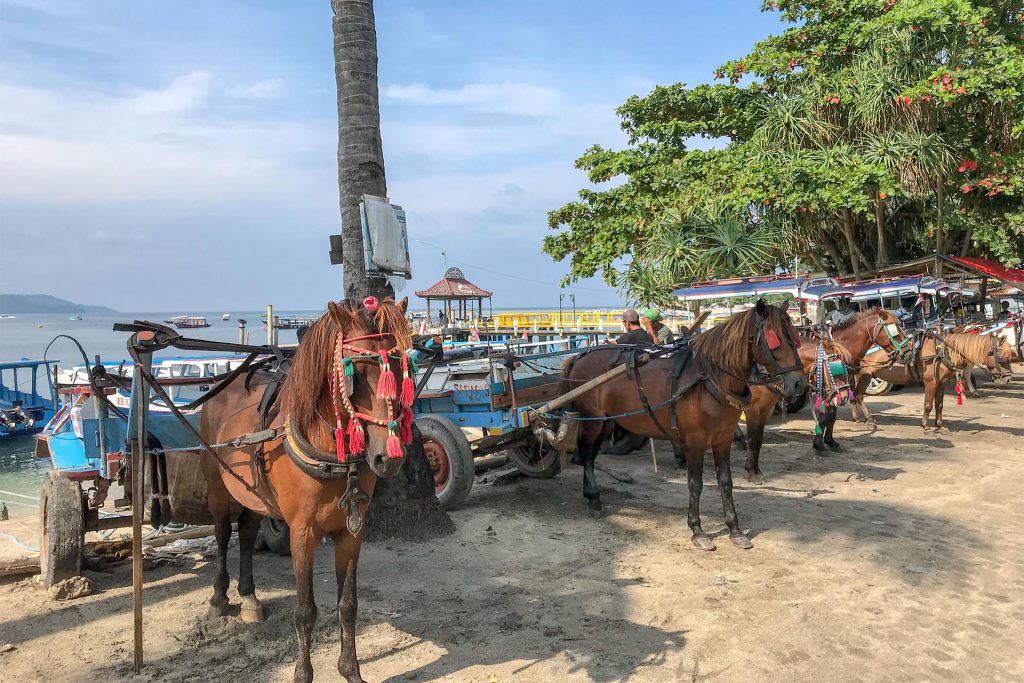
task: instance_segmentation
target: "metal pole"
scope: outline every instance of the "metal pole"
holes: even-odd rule
[[[648,440],[650,444],[651,455],[651,459],[653,468],[653,473],[656,474],[658,473],[658,467],[656,457],[655,447],[653,438],[649,438]]]
[[[273,305],[268,303],[267,308],[267,340],[268,345],[274,345],[274,328]]]
[[[139,363],[135,370],[136,433],[132,443],[131,464],[132,505],[132,551],[134,642],[134,669],[138,674],[143,666],[143,581],[142,530],[144,507],[144,478],[142,470],[147,440],[147,420],[149,388],[142,378],[140,367],[148,373],[151,368],[152,352],[143,352],[139,354]]]
[[[239,344],[245,344],[245,330],[247,321],[243,319],[238,319],[239,335]]]
[[[93,397],[97,418],[97,424],[99,440],[99,452],[101,467],[105,472],[106,466],[106,450],[105,429],[106,407],[99,395]],[[101,364],[101,359],[99,353],[95,357],[95,362],[97,366]]]

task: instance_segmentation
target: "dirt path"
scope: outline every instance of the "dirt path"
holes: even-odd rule
[[[692,549],[685,523],[685,475],[675,468],[669,448],[659,448],[660,476],[653,476],[647,451],[624,458],[603,457],[603,463],[636,479],[624,485],[598,473],[611,514],[597,521],[585,514],[578,467],[550,481],[523,480],[503,487],[478,486],[465,508],[453,514],[459,528],[453,536],[427,546],[396,543],[366,547],[360,564],[360,654],[367,681],[495,681],[1022,680],[1024,668],[1017,651],[1024,640],[1024,505],[1024,386],[983,387],[984,397],[959,406],[947,401],[948,434],[923,435],[917,424],[921,393],[911,389],[872,401],[881,426],[874,434],[841,422],[836,434],[849,446],[844,453],[814,458],[807,412],[771,433],[762,458],[768,484],[751,486],[742,479],[742,452],[734,453],[739,517],[754,539],[754,550],[738,551],[723,536],[714,554]],[[146,670],[141,677],[132,676],[129,567],[95,576],[98,594],[68,603],[52,603],[30,579],[0,584],[0,640],[17,648],[0,656],[4,681],[228,680],[241,675],[248,681],[291,681],[293,587],[289,560],[260,554],[256,578],[268,620],[248,626],[233,618],[204,620],[212,566],[153,569],[146,588]],[[339,680],[334,665],[339,652],[330,548],[323,547],[317,564],[317,598],[321,608],[314,664],[319,680]],[[710,467],[706,472],[703,512],[707,531],[722,533],[721,506]]]

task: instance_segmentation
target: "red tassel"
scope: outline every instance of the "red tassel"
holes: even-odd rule
[[[412,442],[412,429],[411,429],[414,418],[411,408],[406,407],[403,411],[400,422],[400,436],[403,444],[408,444]]]
[[[377,396],[381,399],[393,399],[397,398],[397,392],[396,379],[394,373],[391,369],[386,353],[381,351],[381,372],[377,387]]]
[[[334,431],[334,440],[335,438],[337,457],[339,462],[344,462],[346,458],[344,439],[344,431],[339,425]]]
[[[957,394],[957,405],[963,405],[963,395],[961,394]]]
[[[397,434],[392,434],[388,436],[386,443],[386,453],[389,458],[399,458],[403,457],[402,444]]]
[[[409,360],[407,355],[402,354],[402,362],[403,378],[400,401],[403,406],[407,408],[411,407],[415,397],[415,386],[409,370]]]
[[[365,432],[362,426],[361,421],[356,418],[351,418],[348,426],[349,448],[352,453],[359,453],[363,451],[365,447]]]

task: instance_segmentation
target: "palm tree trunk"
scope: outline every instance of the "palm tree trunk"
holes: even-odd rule
[[[385,198],[387,194],[380,126],[375,20],[372,0],[332,0],[335,68],[339,122],[338,175],[342,221],[344,287],[345,297],[360,301],[369,294],[381,298],[393,295],[393,290],[387,280],[369,279],[365,271],[359,204],[364,193]],[[407,458],[397,478],[378,480],[367,518],[366,538],[376,540],[396,537],[426,539],[451,533],[455,529],[452,521],[440,507],[434,492],[434,475],[423,451],[418,429],[414,426],[414,440],[407,452]]]
[[[365,271],[363,238],[359,207],[363,194],[386,197],[387,191],[381,138],[377,68],[378,64],[373,0],[332,0],[335,68],[338,116],[338,177],[342,226],[344,297],[358,301],[370,294],[382,298],[395,294],[387,280],[368,278]]]
[[[879,268],[888,265],[889,259],[885,231],[884,210],[881,198],[876,190],[874,208],[877,238],[877,264]]]
[[[973,235],[973,225],[968,224],[964,236],[960,251],[960,256],[964,257],[968,255]]]
[[[940,256],[943,250],[944,210],[943,212],[944,196],[943,187],[941,179],[938,179],[936,183],[936,222],[935,245],[935,252],[934,275],[939,277],[942,273],[942,268],[943,264]]]

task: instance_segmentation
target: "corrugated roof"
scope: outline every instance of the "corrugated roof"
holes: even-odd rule
[[[415,292],[416,296],[423,298],[450,299],[459,299],[486,298],[491,297],[493,293],[483,289],[468,281],[460,269],[456,268],[449,268],[442,279],[427,289]]]

